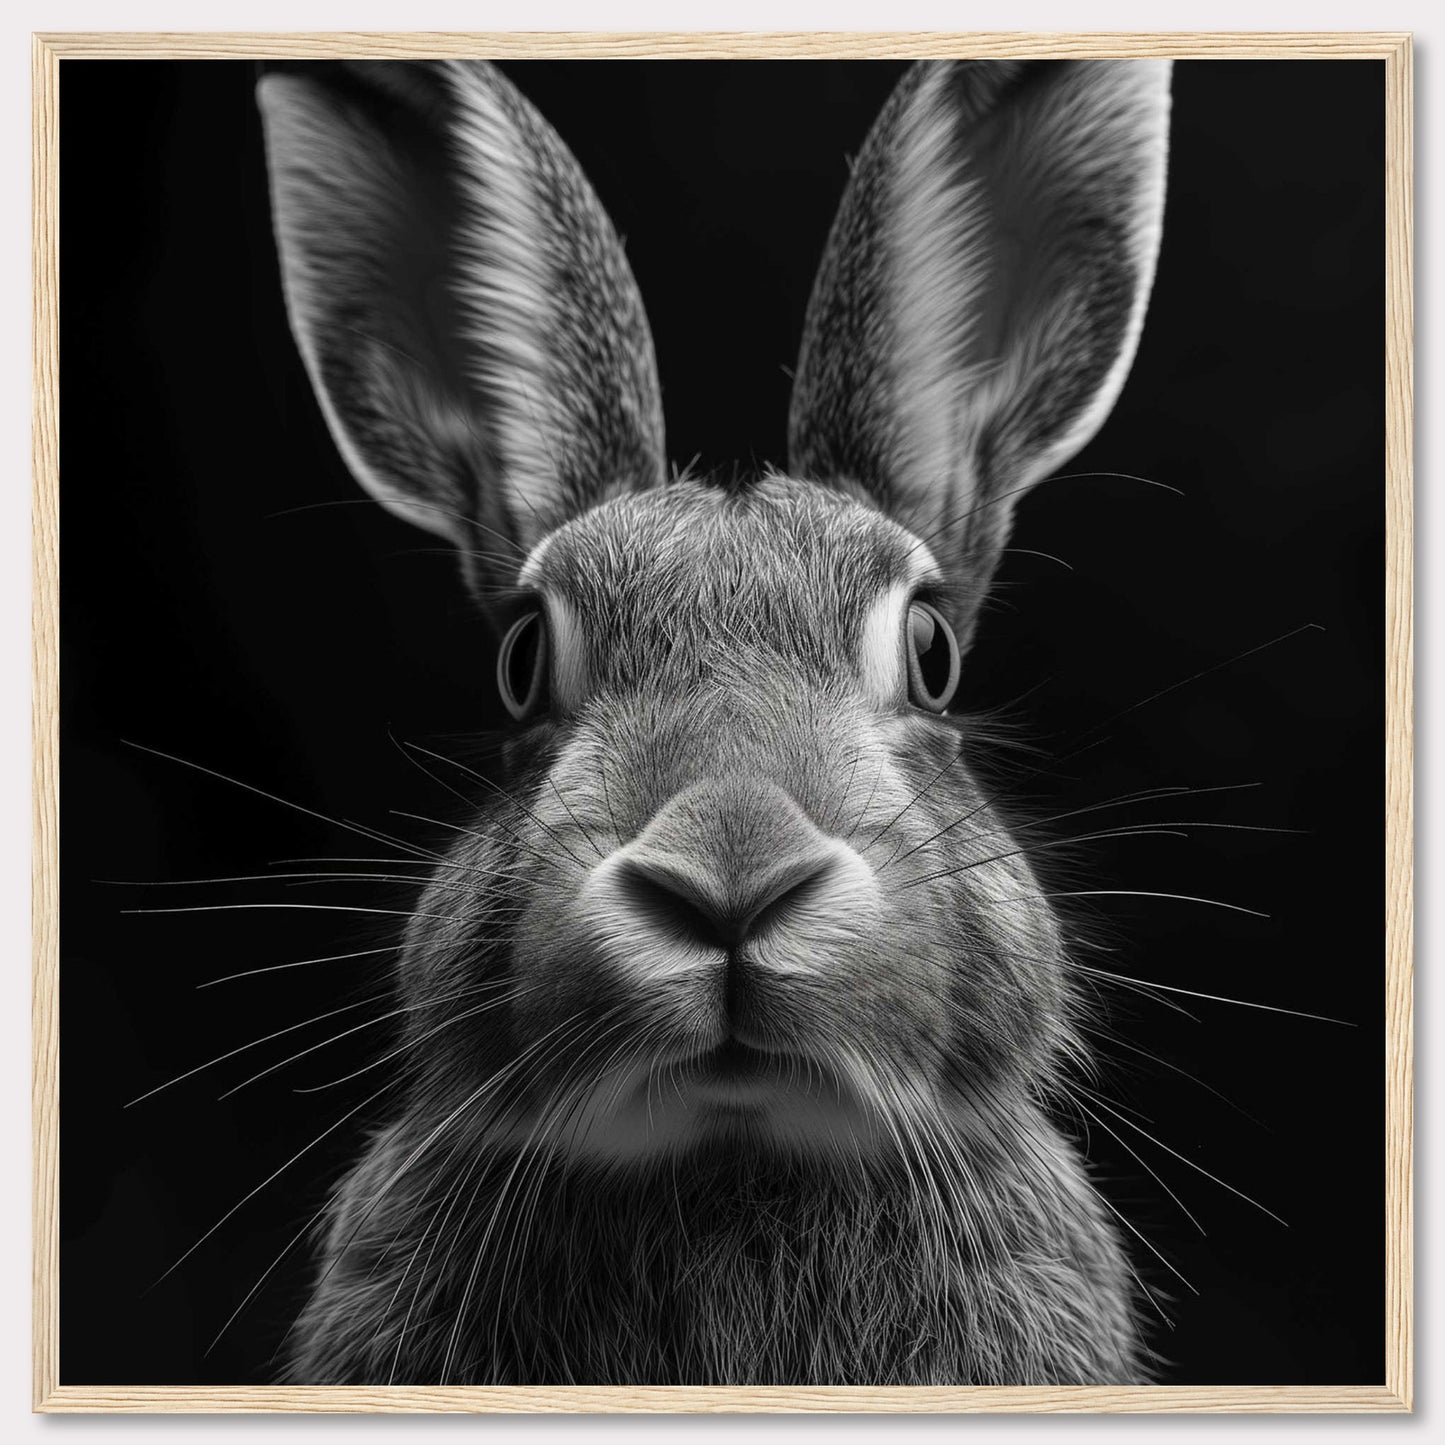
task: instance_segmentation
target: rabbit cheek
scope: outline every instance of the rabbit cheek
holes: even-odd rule
[[[1037,897],[1040,887],[1021,860],[1010,859],[968,872],[969,884],[938,900],[949,919],[945,926],[961,943],[950,963],[947,994],[950,1042],[946,1051],[950,1077],[961,1082],[963,1096],[970,1100],[1011,1098],[1048,1081],[1057,1067],[1062,1035],[1069,1013],[1065,957],[1052,911]]]

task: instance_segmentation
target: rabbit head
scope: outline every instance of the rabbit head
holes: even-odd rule
[[[496,681],[514,721],[504,786],[454,772],[449,781],[476,797],[417,909],[399,966],[414,1100],[482,1137],[547,1143],[565,1157],[624,1164],[718,1146],[820,1156],[885,1154],[922,1128],[1005,1138],[1075,1049],[1073,991],[1057,920],[994,796],[970,766],[970,721],[948,710],[1017,498],[1091,438],[1119,393],[1138,338],[1161,232],[1168,100],[1167,62],[920,62],[905,74],[857,157],[811,299],[790,411],[788,468],[725,484],[668,474],[652,341],[621,243],[560,138],[498,70],[482,62],[348,64],[268,74],[260,84],[284,285],[294,332],[333,437],[358,481],[387,508],[456,544],[467,584],[501,635]]]

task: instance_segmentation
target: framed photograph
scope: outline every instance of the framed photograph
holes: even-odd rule
[[[35,37],[36,1409],[51,1411],[1395,1411],[1411,1409],[1411,101],[1408,35],[132,35]]]

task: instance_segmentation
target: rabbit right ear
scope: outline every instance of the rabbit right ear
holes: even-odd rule
[[[1168,61],[1090,60],[1065,62],[922,61],[905,74],[858,155],[808,309],[789,427],[790,471],[821,482],[860,488],[890,514],[927,538],[980,598],[1004,547],[1015,496],[1081,448],[1106,417],[1132,360],[1152,280],[1162,223],[1169,88]],[[974,618],[957,618],[961,637]]]
[[[499,71],[481,61],[325,63],[267,73],[259,83],[278,245],[291,326],[333,436],[358,481],[394,512],[457,543],[473,575],[478,559],[496,552],[495,533],[514,544],[517,560],[557,524],[614,492],[651,487],[665,479],[662,416],[650,331],[621,243],[574,159],[552,129]]]

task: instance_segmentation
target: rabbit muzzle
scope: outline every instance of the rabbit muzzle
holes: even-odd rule
[[[553,909],[549,934],[568,959],[569,998],[536,1013],[532,1029],[542,1033],[563,1008],[585,1009],[610,1042],[577,1090],[588,1098],[573,1108],[565,1148],[605,1159],[649,1157],[740,1133],[806,1151],[869,1134],[863,1090],[840,1060],[839,1039],[852,1031],[840,1015],[880,926],[884,902],[874,871],[847,840],[824,831],[785,786],[759,774],[736,771],[699,779],[681,788],[641,826],[568,884],[569,902]],[[529,1109],[518,1127],[537,1125]]]
[[[673,796],[639,834],[593,867],[577,896],[598,961],[619,989],[645,995],[676,1012],[678,1028],[663,1055],[685,1087],[704,1096],[763,1104],[809,1077],[816,1085],[821,1067],[804,1045],[810,997],[826,987],[839,951],[865,937],[878,909],[878,887],[871,869],[844,840],[824,834],[782,787],[770,781],[731,775],[698,783]]]

